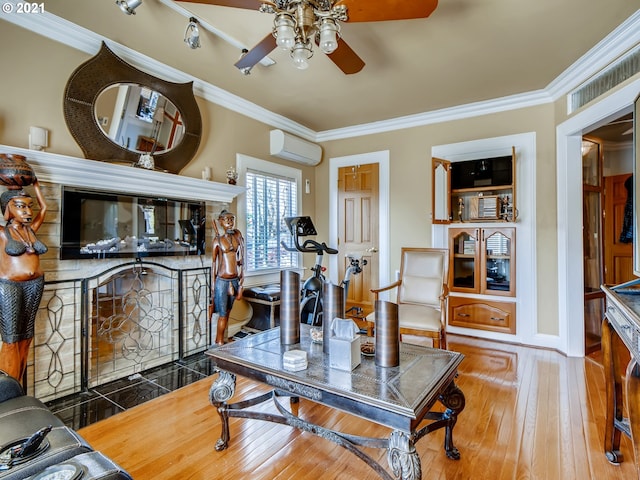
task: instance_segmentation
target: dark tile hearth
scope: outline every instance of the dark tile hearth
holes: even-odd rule
[[[212,374],[213,370],[210,362],[203,352],[172,363],[156,367],[132,376],[92,388],[85,392],[47,402],[47,407],[68,426],[76,430],[112,416],[125,410],[200,380]]]

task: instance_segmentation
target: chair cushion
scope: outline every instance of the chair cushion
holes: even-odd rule
[[[229,314],[228,329],[228,333],[229,337],[233,337],[237,333],[246,325],[251,321],[253,314],[253,309],[250,303],[245,300],[242,299],[234,301],[232,309]]]
[[[399,304],[405,303],[426,304],[434,306],[439,306],[442,293],[442,277],[426,277],[405,275],[400,286],[399,297]]]
[[[248,298],[255,298],[266,301],[272,302],[279,301],[281,296],[281,289],[280,284],[270,284],[272,285],[258,286],[248,287],[243,290],[243,295]]]
[[[438,332],[442,329],[441,318],[441,313],[440,309],[432,308],[424,305],[404,304],[400,304],[398,308],[399,324],[400,328],[407,328],[419,330]]]
[[[399,324],[400,328],[408,328],[416,330],[421,330],[435,332],[442,330],[441,317],[441,313],[440,309],[422,305],[406,304],[400,304],[398,308]],[[367,321],[375,323],[375,311],[366,316]]]
[[[0,439],[0,445],[21,436],[28,435],[48,425],[59,426],[65,425],[58,417],[54,416],[48,408],[39,400],[34,397],[23,395],[0,403]]]
[[[34,457],[23,463],[18,463],[8,470],[0,471],[0,479],[5,480],[22,480],[41,471],[48,466],[65,461],[80,454],[86,453],[92,450],[86,442],[74,431],[68,427],[64,426],[57,426],[52,429],[45,439],[49,446],[42,452]],[[24,432],[3,445],[11,444],[16,441],[31,435],[34,431]]]
[[[0,370],[0,402],[3,402],[9,399],[24,395],[24,393],[20,384],[17,380]]]
[[[80,480],[93,480],[97,479],[104,480],[132,480],[132,477],[120,467],[101,453],[94,451],[78,455],[48,468],[47,472],[54,473],[61,470],[66,466],[79,468],[85,472],[81,475]],[[37,475],[27,479],[29,480],[36,480]],[[45,471],[41,471],[38,475],[44,474]]]

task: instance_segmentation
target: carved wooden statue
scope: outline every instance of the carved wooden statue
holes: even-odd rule
[[[215,344],[222,344],[226,342],[225,333],[227,327],[229,314],[235,300],[242,298],[243,291],[245,246],[243,237],[240,231],[235,228],[235,215],[223,209],[217,220],[221,226],[222,234],[219,229],[214,219],[213,224],[216,234],[212,244],[212,289],[210,315],[215,312],[219,315],[217,326]]]
[[[0,230],[0,333],[2,340],[0,351],[0,369],[18,380],[22,379],[26,366],[30,343],[34,336],[35,320],[44,287],[44,274],[41,268],[39,256],[47,251],[47,247],[36,237],[36,233],[42,224],[47,210],[47,206],[38,181],[31,170],[30,175],[22,176],[18,175],[8,176],[11,168],[7,161],[10,156],[2,155],[2,164],[0,168],[0,181],[9,188],[0,197],[0,206],[6,223]],[[22,187],[33,184],[40,209],[34,217],[33,199]],[[17,159],[21,161],[20,168],[30,169],[22,157]]]

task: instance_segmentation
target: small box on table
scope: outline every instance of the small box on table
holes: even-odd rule
[[[308,367],[308,363],[307,352],[297,349],[288,351],[283,354],[283,369],[291,371],[297,371],[304,370]]]
[[[330,367],[342,370],[349,371],[353,370],[361,363],[360,350],[360,336],[352,339],[343,339],[335,337],[330,337],[329,341],[330,361]]]

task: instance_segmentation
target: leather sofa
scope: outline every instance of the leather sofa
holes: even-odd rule
[[[31,396],[25,395],[19,382],[0,370],[0,480],[44,480],[48,478],[72,478],[79,480],[101,479],[108,480],[133,480],[129,474],[101,453],[94,451],[91,447],[77,432],[66,426],[39,400]],[[31,453],[25,443],[34,433],[47,431],[51,427],[37,448]],[[26,453],[23,457],[16,454],[21,448]],[[71,472],[75,472],[75,476],[71,476]]]

